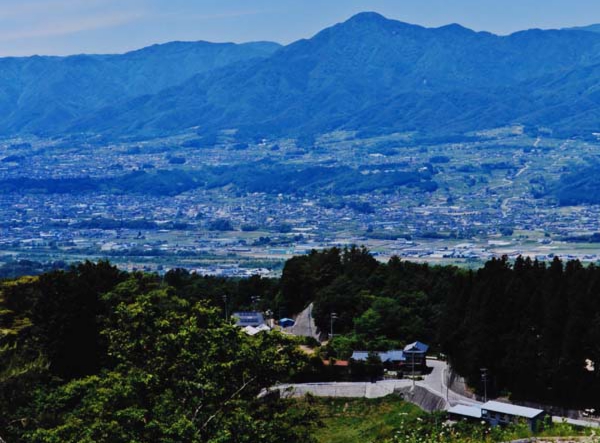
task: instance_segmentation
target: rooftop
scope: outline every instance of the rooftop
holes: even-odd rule
[[[543,410],[531,408],[509,404],[495,401],[489,401],[480,407],[482,411],[486,410],[487,411],[497,412],[510,415],[528,418],[533,418],[543,413]]]
[[[349,366],[349,361],[343,360],[337,360],[333,361],[333,366],[341,367],[345,367]],[[326,366],[330,366],[332,362],[329,360],[323,360],[323,364]]]
[[[256,327],[249,325],[242,328],[243,331],[247,334],[251,336],[253,336],[261,332],[268,331],[270,331],[270,329],[267,325],[263,324]]]
[[[425,353],[429,350],[429,346],[421,342],[418,341],[405,345],[404,352],[408,352]]]
[[[478,419],[481,418],[482,414],[481,408],[477,406],[470,406],[459,404],[450,408],[448,411],[449,413]]]
[[[375,352],[380,358],[382,362],[389,362],[406,361],[406,357],[402,350],[392,350],[385,352],[381,351],[379,352]],[[351,357],[351,359],[359,361],[364,361],[368,359],[369,353],[368,351],[354,351]]]
[[[248,326],[259,326],[265,323],[262,313],[258,312],[235,312],[232,317],[236,318],[236,325],[241,327]]]

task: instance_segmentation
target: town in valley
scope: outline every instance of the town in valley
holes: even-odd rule
[[[236,142],[235,133],[224,131],[209,139],[193,134],[138,141],[112,141],[81,138],[71,139],[11,138],[0,141],[0,188],[13,191],[0,194],[1,227],[0,260],[7,264],[29,259],[41,263],[76,262],[85,258],[106,258],[126,269],[162,271],[181,266],[202,274],[229,276],[278,275],[285,258],[332,246],[365,245],[382,261],[396,255],[404,259],[476,267],[492,257],[527,256],[545,262],[557,256],[594,263],[600,260],[597,250],[600,206],[592,204],[562,204],[551,192],[552,185],[569,170],[595,161],[600,154],[600,141],[552,138],[551,134],[530,136],[517,126],[472,134],[464,140],[413,140],[411,133],[358,138],[360,134],[340,131],[312,138],[308,143],[295,139],[263,139],[248,143]],[[316,168],[321,171],[348,171],[370,180],[363,189],[336,184],[337,179],[304,187],[295,183],[282,190],[268,180],[269,169],[282,165],[301,174]],[[154,185],[161,174],[168,174],[169,187],[179,174],[216,174],[225,166],[231,175],[220,181],[163,189]],[[399,173],[422,181],[391,186],[386,185],[387,176]],[[251,181],[254,168],[266,167],[266,177]],[[237,180],[238,166],[250,177]],[[111,180],[124,181],[127,185],[111,187]],[[80,187],[83,182],[91,183],[89,190]]]

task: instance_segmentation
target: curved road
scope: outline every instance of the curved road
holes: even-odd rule
[[[293,396],[302,396],[308,393],[316,396],[329,397],[356,397],[377,398],[392,394],[397,389],[411,387],[412,380],[404,379],[400,380],[384,380],[373,383],[363,382],[333,382],[279,385],[274,389],[289,390],[288,395]],[[416,381],[415,384],[446,400],[445,405],[446,410],[451,407],[460,404],[472,406],[478,406],[483,403],[460,394],[449,389],[445,382],[448,369],[447,363],[443,361],[428,359],[426,364],[432,368],[432,372],[424,377],[423,380]],[[553,416],[553,421],[558,423],[565,422],[576,426],[600,428],[600,422],[589,420],[573,419],[565,417]]]
[[[275,386],[281,390],[290,390],[288,395],[295,396],[302,396],[309,392],[315,396],[330,397],[362,397],[373,398],[382,397],[391,394],[397,389],[410,388],[414,382],[408,379],[382,380],[374,383],[364,382],[330,382],[316,383],[290,384]],[[482,403],[448,389],[445,380],[447,366],[444,361],[428,360],[426,364],[433,369],[431,373],[423,377],[423,380],[416,381],[415,385],[423,388],[446,401],[445,407],[446,409],[457,404],[478,405]]]
[[[297,336],[312,337],[319,340],[319,335],[317,332],[317,328],[312,316],[313,304],[312,302],[308,307],[298,314],[296,318],[293,326],[289,328],[289,333]]]
[[[432,372],[423,378],[425,380],[417,382],[417,384],[424,386],[446,400],[449,407],[459,404],[472,405],[479,405],[482,403],[453,391],[446,385],[446,378],[448,367],[446,362],[438,360],[428,359],[427,362],[427,366],[432,368]]]

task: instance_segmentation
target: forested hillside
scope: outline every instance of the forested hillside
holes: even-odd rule
[[[115,194],[143,194],[157,196],[170,196],[197,189],[214,189],[232,185],[242,192],[264,192],[270,194],[288,193],[305,194],[317,194],[326,192],[338,195],[358,194],[378,190],[389,193],[404,186],[432,192],[436,190],[437,186],[430,171],[415,171],[408,168],[375,174],[362,174],[359,169],[343,166],[324,166],[296,165],[273,162],[267,160],[240,165],[205,167],[199,170],[164,169],[147,172],[142,170],[110,178],[89,178],[91,177],[34,179],[23,177],[0,180],[0,191],[9,193],[16,192],[51,194],[81,194],[93,192],[103,192]]]
[[[570,205],[577,205],[596,204],[600,203],[600,165],[593,161],[592,164],[588,166],[574,168],[562,176],[549,186],[547,190],[547,194],[555,197],[559,204],[563,206]]]
[[[0,58],[0,78],[2,86],[0,90],[0,133],[6,134],[25,133],[44,133],[53,132],[67,122],[76,120],[94,109],[111,105],[118,101],[129,100],[177,85],[196,75],[234,63],[267,56],[279,48],[276,43],[261,42],[238,45],[229,43],[223,44],[204,42],[172,42],[167,44],[152,46],[120,55],[79,55],[67,57],[20,57]]]
[[[431,345],[433,352],[445,352],[456,371],[465,376],[476,390],[481,390],[480,367],[488,368],[490,395],[507,394],[514,400],[530,400],[571,407],[600,407],[600,380],[596,363],[600,361],[600,268],[575,261],[546,264],[520,258],[513,263],[496,258],[477,270],[412,263],[393,258],[387,263],[378,262],[365,248],[333,249],[293,258],[286,263],[281,279],[228,279],[198,276],[183,270],[171,270],[164,276],[122,272],[105,262],[81,264],[67,271],[57,270],[35,277],[24,277],[0,282],[0,437],[15,442],[147,441],[238,442],[310,441],[307,433],[315,418],[309,409],[302,413],[277,398],[256,398],[262,389],[283,381],[318,375],[319,358],[310,360],[297,349],[298,341],[273,333],[248,337],[225,318],[225,313],[240,310],[272,311],[276,318],[291,316],[313,302],[315,321],[326,336],[334,312],[334,339],[320,351],[322,357],[348,358],[353,349],[388,350],[418,339]]]
[[[453,267],[410,263],[394,258],[384,264],[378,262],[364,249],[355,248],[341,251],[335,249],[293,258],[285,264],[281,281],[280,303],[290,311],[296,312],[311,301],[315,302],[313,313],[320,330],[329,332],[331,313],[337,314],[334,326],[335,337],[329,348],[332,356],[347,359],[355,349],[386,350],[417,340],[431,344],[435,350],[445,353],[456,370],[467,378],[476,390],[483,391],[480,368],[487,367],[491,383],[487,386],[492,394],[506,394],[517,400],[531,400],[575,407],[600,407],[600,379],[600,268],[594,265],[584,266],[578,261],[561,262],[558,258],[548,264],[521,258],[512,263],[505,259],[493,259],[478,270],[466,270]]]
[[[519,259],[512,265],[506,260],[493,260],[477,271],[468,274],[457,291],[449,293],[443,322],[440,326],[441,340],[444,348],[458,372],[467,376],[474,386],[480,385],[480,368],[486,367],[492,375],[494,392],[510,394],[515,399],[529,399],[544,402],[579,407],[598,407],[600,395],[600,270],[596,265],[584,266],[578,261],[563,263],[558,259],[547,265],[526,259]]]
[[[122,273],[106,263],[85,263],[67,272],[59,271],[5,282],[0,285],[0,438],[10,442],[234,442],[311,442],[305,425],[313,421],[310,411],[292,411],[278,398],[257,398],[262,389],[293,375],[305,362],[294,342],[277,334],[248,337],[232,324],[224,321],[221,311],[209,302],[211,291],[202,291],[205,282],[200,278],[192,291],[178,290],[156,276]],[[253,282],[240,283],[211,280],[208,286],[221,297],[223,288],[252,286]],[[177,281],[178,273],[169,276]]]

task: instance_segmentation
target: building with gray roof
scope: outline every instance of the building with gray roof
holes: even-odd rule
[[[456,419],[479,419],[484,420],[493,426],[514,424],[521,422],[526,422],[528,426],[532,431],[536,431],[540,423],[546,415],[544,410],[532,408],[495,401],[489,401],[480,406],[456,405],[448,410],[450,417]]]

